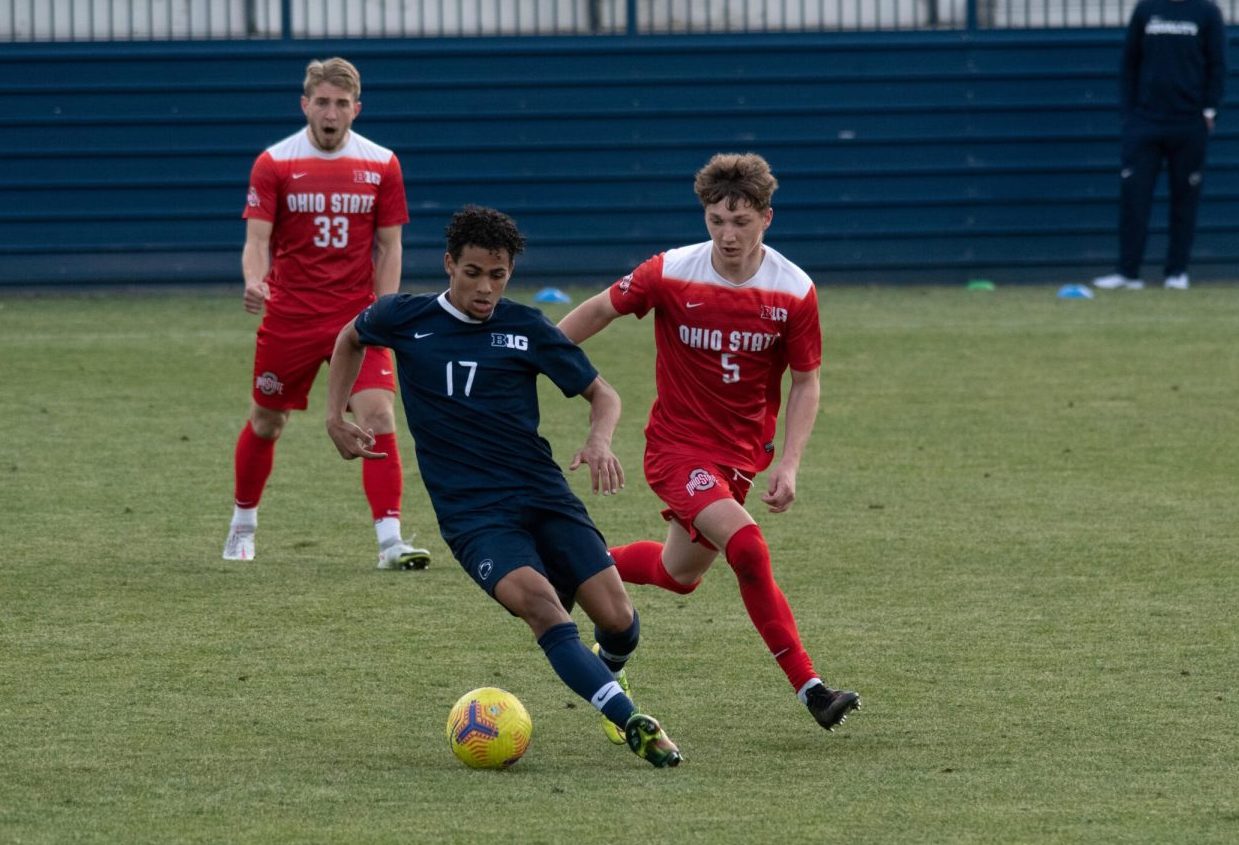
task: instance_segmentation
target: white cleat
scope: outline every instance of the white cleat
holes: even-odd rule
[[[232,525],[222,554],[223,560],[253,560],[255,556],[255,526],[249,525]]]
[[[423,570],[427,568],[430,562],[430,554],[428,550],[412,546],[401,539],[383,548],[379,552],[377,568],[383,570]]]
[[[1170,290],[1188,290],[1190,286],[1189,276],[1185,273],[1166,277],[1164,281],[1164,288]]]
[[[1135,290],[1144,288],[1144,282],[1139,279],[1133,279],[1120,274],[1117,273],[1095,278],[1092,282],[1092,286],[1097,289],[1106,290],[1126,289]]]

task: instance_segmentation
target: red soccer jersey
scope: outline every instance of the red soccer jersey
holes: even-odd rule
[[[611,302],[619,312],[643,317],[652,308],[655,314],[657,396],[646,429],[648,449],[693,455],[743,471],[758,472],[771,464],[776,421],[781,402],[781,378],[788,366],[800,371],[816,370],[821,363],[821,335],[815,286],[809,276],[768,245],[757,274],[742,285],[724,280],[711,266],[711,241],[655,255],[610,288]]]
[[[372,253],[376,228],[405,224],[409,219],[402,172],[395,153],[351,131],[343,148],[329,154],[315,147],[304,129],[265,150],[253,164],[244,217],[272,221],[271,266],[267,278],[271,293],[266,312],[274,317],[317,318],[342,324],[374,301]]]

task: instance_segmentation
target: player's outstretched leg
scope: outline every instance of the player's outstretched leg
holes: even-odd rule
[[[861,708],[861,697],[854,691],[832,689],[819,681],[808,687],[804,694],[804,702],[815,719],[823,728],[832,731],[846,720],[848,713]]]
[[[678,766],[684,760],[677,746],[673,743],[653,717],[635,712],[627,721],[625,731],[627,742],[630,748],[635,754],[658,768]]]

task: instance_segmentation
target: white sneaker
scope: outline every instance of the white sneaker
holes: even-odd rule
[[[430,554],[428,550],[415,547],[402,540],[398,540],[382,548],[379,552],[377,568],[385,570],[423,570],[427,568],[430,562]]]
[[[1164,281],[1164,288],[1174,290],[1188,290],[1190,285],[1188,275],[1184,273],[1166,277]]]
[[[1095,278],[1092,282],[1093,287],[1104,290],[1125,289],[1139,290],[1143,288],[1144,284],[1142,280],[1129,278],[1121,274],[1117,273]]]
[[[223,560],[253,560],[255,556],[255,526],[249,525],[232,525],[223,552]]]

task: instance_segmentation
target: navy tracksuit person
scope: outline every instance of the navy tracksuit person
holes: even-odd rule
[[[1220,11],[1212,0],[1143,0],[1135,7],[1127,30],[1122,67],[1122,117],[1121,208],[1119,226],[1120,255],[1116,273],[1095,279],[1093,285],[1100,289],[1143,288],[1139,273],[1147,238],[1148,223],[1158,174],[1165,161],[1169,183],[1169,240],[1164,270],[1167,289],[1188,289],[1187,269],[1193,240],[1208,139],[1213,127],[1224,89],[1226,32]]]

